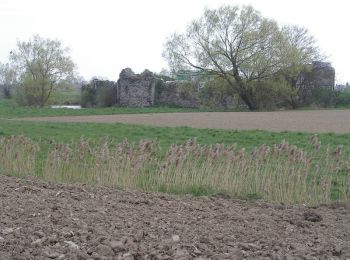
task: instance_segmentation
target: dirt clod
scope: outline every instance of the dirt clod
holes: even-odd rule
[[[49,183],[34,179],[19,179],[0,175],[0,259],[10,260],[17,259],[169,259],[350,259],[350,207],[332,207],[325,205],[306,210],[304,206],[291,206],[231,199],[183,196],[174,196],[157,193],[145,193],[137,191],[122,191],[118,189]],[[31,191],[40,189],[40,192],[18,192],[17,188],[26,186]],[[321,221],[317,225],[309,221]],[[56,204],[58,209],[51,210]],[[55,195],[61,190],[60,196]],[[92,193],[95,196],[85,196]]]
[[[175,241],[175,243],[180,241],[180,237],[177,235],[172,235],[172,239],[174,243]]]
[[[2,230],[2,234],[5,235],[7,235],[13,233],[14,231],[14,229],[12,228],[5,228]]]
[[[73,249],[78,250],[79,248],[79,246],[73,242],[71,241],[64,241],[65,244],[66,242],[67,246],[68,244],[70,248]]]
[[[106,245],[101,244],[97,246],[96,250],[98,254],[105,256],[113,256],[114,254],[114,253],[111,247],[110,247]]]
[[[114,250],[113,251],[117,253],[123,251],[125,248],[124,243],[120,241],[111,241],[110,243],[110,247]]]
[[[318,222],[322,221],[322,217],[321,215],[316,213],[317,212],[310,211],[308,211],[304,213],[304,219],[311,222]]]

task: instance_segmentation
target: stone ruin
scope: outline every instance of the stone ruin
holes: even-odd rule
[[[155,105],[155,90],[156,80],[152,72],[146,70],[140,74],[136,74],[129,68],[127,68],[122,70],[119,76],[118,85],[118,104],[122,106],[133,107],[147,107]]]
[[[200,99],[199,94],[201,90],[199,83],[188,81],[165,81],[156,77],[151,71],[146,70],[140,74],[135,74],[130,68],[122,69],[117,83],[108,81],[106,84],[99,83],[106,86],[109,91],[111,102],[109,105],[116,105],[130,107],[148,107],[156,105],[160,105],[195,108],[200,106]],[[316,88],[321,88],[334,89],[335,79],[335,70],[329,63],[319,62],[314,62],[311,66],[310,71],[303,73],[300,83],[300,90],[306,95]],[[96,81],[92,86],[87,85],[82,88],[90,91],[92,93],[97,93],[96,86]]]
[[[126,68],[120,73],[118,83],[118,104],[122,106],[133,107],[147,107],[155,105],[164,105],[184,107],[198,107],[199,103],[197,95],[198,89],[194,83],[188,82],[179,82],[175,81],[167,82],[155,77],[153,73],[148,70],[146,70],[140,74],[135,74],[130,68]]]
[[[198,94],[200,90],[199,84],[187,81],[168,81],[166,82],[162,81],[157,83],[156,102],[157,105],[164,105],[180,107],[185,107],[194,108],[199,107],[199,99]]]

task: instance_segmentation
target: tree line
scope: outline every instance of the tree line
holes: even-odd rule
[[[250,110],[260,109],[262,103],[267,102],[280,103],[280,105],[295,108],[300,104],[300,78],[310,69],[309,65],[314,61],[320,61],[325,59],[318,47],[314,38],[306,28],[293,25],[279,26],[275,20],[264,17],[251,6],[223,6],[214,10],[206,9],[201,17],[192,21],[184,33],[174,33],[166,40],[163,55],[168,62],[171,72],[175,73],[181,70],[197,71],[210,76],[210,81],[208,85],[212,91],[220,92],[222,97],[229,94],[238,96],[240,102]],[[52,95],[56,91],[75,76],[75,66],[69,54],[69,50],[61,45],[61,41],[42,38],[37,35],[26,42],[18,42],[16,48],[9,54],[9,62],[5,64],[0,64],[0,83],[3,87],[4,96],[11,96],[11,87],[16,86],[14,93],[19,104],[45,106]]]

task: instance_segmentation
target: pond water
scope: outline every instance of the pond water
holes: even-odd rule
[[[52,105],[51,108],[62,108],[75,109],[79,109],[83,108],[79,105]]]

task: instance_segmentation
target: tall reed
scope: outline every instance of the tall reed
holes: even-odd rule
[[[185,143],[180,145],[174,144],[164,153],[156,142],[151,140],[142,140],[137,143],[130,143],[126,140],[113,146],[108,138],[103,139],[98,145],[92,143],[83,138],[78,142],[72,142],[68,144],[61,144],[53,142],[43,163],[41,176],[47,179],[65,182],[78,182],[124,188],[141,189],[149,191],[160,191],[178,193],[208,194],[223,193],[227,195],[244,198],[260,198],[265,200],[288,203],[303,203],[312,205],[334,201],[350,201],[350,163],[349,156],[345,154],[341,146],[332,149],[328,146],[323,146],[318,140],[316,135],[310,139],[311,150],[306,151],[284,141],[279,144],[271,146],[263,145],[248,152],[244,149],[238,149],[236,145],[217,144],[213,145],[200,145],[194,140],[189,140]],[[0,159],[2,172],[8,174],[13,173],[21,176],[33,173],[39,160],[37,158],[38,145],[23,137],[0,138],[0,154],[4,156]]]
[[[23,136],[11,136],[9,137],[0,137],[0,174],[19,176],[19,177],[31,175],[34,176],[36,172],[36,168],[37,154],[40,149],[38,144]]]

